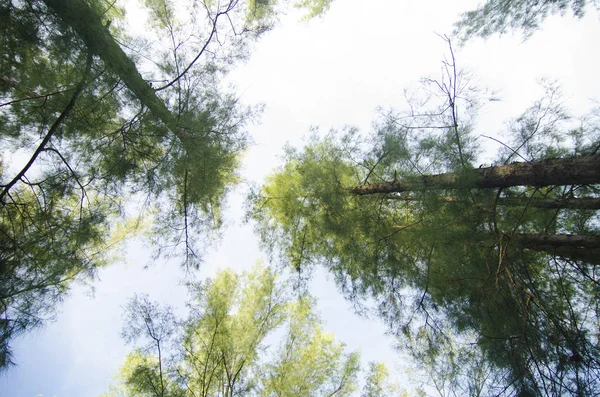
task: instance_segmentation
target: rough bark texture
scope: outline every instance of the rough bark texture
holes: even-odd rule
[[[600,209],[600,198],[577,198],[555,199],[534,199],[530,201],[525,198],[502,198],[498,200],[498,205],[513,206],[522,206],[527,205],[538,208],[561,209],[561,208],[568,209]]]
[[[555,248],[564,247],[575,247],[593,249],[600,249],[600,236],[586,235],[556,234],[558,235],[532,234],[517,234],[511,239],[518,241],[523,246],[527,248],[535,248],[541,246],[546,246]]]
[[[539,208],[558,209],[600,209],[600,198],[566,198],[562,199],[558,198],[553,199],[537,198],[530,200],[525,197],[518,197],[512,198],[499,198],[496,205],[503,206],[527,206]],[[409,201],[419,201],[419,199],[411,196],[389,195],[384,198],[390,200]],[[437,199],[444,202],[453,203],[458,202],[455,196],[441,196]]]
[[[519,234],[514,236],[511,240],[515,241],[523,247],[528,249],[562,257],[562,258],[589,263],[600,264],[600,236],[576,235],[566,235],[568,234],[556,235],[528,234]]]
[[[584,262],[590,264],[596,264],[600,265],[600,249],[592,249],[573,247],[539,247],[543,248],[538,251],[543,251],[549,254],[557,256],[567,260],[578,261]]]
[[[414,191],[421,191],[433,189],[504,188],[514,186],[532,186],[539,187],[555,185],[592,184],[600,183],[600,155],[554,159],[550,159],[534,162],[517,162],[506,165],[475,169],[471,169],[461,174],[456,173],[416,176],[394,181],[367,185],[350,188],[350,192],[359,195],[365,195],[379,193],[388,193]]]
[[[149,109],[156,118],[160,120],[180,138],[182,134],[177,127],[177,120],[167,108],[164,103],[156,94],[154,90],[141,76],[134,63],[125,53],[114,39],[106,27],[102,24],[101,17],[94,12],[84,0],[43,0],[50,10],[79,35],[90,51],[100,57],[107,67],[118,76],[140,101],[143,105]]]

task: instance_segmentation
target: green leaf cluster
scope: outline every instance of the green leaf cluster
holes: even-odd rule
[[[541,2],[536,0],[519,0],[515,1],[489,0],[476,9],[463,14],[461,20],[456,23],[456,32],[463,41],[476,36],[486,38],[496,33],[503,34],[510,30],[521,30],[526,38],[535,32],[549,15],[570,13],[577,18],[582,18],[590,3],[597,6],[597,1],[577,0],[562,0]]]
[[[190,316],[184,321],[176,320],[169,309],[164,309],[142,297],[133,298],[128,309],[128,321],[124,328],[124,335],[128,341],[143,339],[142,345],[127,357],[119,375],[119,381],[108,395],[145,396],[349,396],[356,390],[360,368],[358,352],[347,353],[344,345],[323,329],[322,322],[315,313],[315,300],[307,295],[296,300],[290,299],[289,288],[277,282],[273,271],[257,265],[251,272],[239,275],[230,270],[220,272],[213,280],[188,285],[193,299],[189,302]],[[276,334],[282,335],[276,348],[269,348],[268,342],[274,340]],[[387,383],[387,375],[383,373],[372,382]]]

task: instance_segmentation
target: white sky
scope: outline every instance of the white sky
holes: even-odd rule
[[[377,106],[386,108],[403,104],[403,88],[425,76],[438,77],[442,58],[447,55],[446,45],[435,33],[450,33],[459,13],[475,7],[476,1],[336,0],[324,18],[305,23],[286,20],[257,45],[249,62],[231,74],[246,104],[265,103],[266,108],[260,125],[253,126],[250,132],[255,142],[245,156],[243,175],[248,181],[260,182],[279,162],[285,142],[300,144],[312,125],[325,129],[353,124],[365,131],[369,128]],[[46,397],[97,396],[105,391],[128,350],[119,337],[122,320],[122,307],[134,293],[148,292],[153,300],[178,305],[185,301],[186,291],[180,284],[182,273],[177,262],[157,263],[146,271],[142,268],[150,260],[143,245],[132,243],[123,262],[101,271],[92,295],[90,286],[76,287],[61,307],[56,322],[18,340],[13,346],[18,366],[0,376],[0,397],[32,397],[40,394]],[[600,91],[598,43],[600,28],[598,14],[592,9],[584,20],[554,17],[548,19],[541,30],[524,44],[518,35],[482,40],[472,40],[465,48],[455,51],[458,65],[473,71],[484,86],[500,91],[501,102],[494,102],[482,110],[477,133],[497,135],[503,131],[505,121],[519,114],[542,94],[535,81],[542,76],[561,81],[570,108],[577,114],[587,110]],[[362,351],[363,361],[384,360],[394,369],[403,365],[391,348],[393,340],[384,336],[385,329],[380,322],[356,317],[323,272],[312,285],[312,292],[319,300],[319,311],[327,323],[326,328],[351,349]],[[251,227],[242,225],[243,187],[230,200],[227,215],[229,225],[220,244],[206,254],[201,276],[212,276],[218,268],[246,269],[262,256]]]

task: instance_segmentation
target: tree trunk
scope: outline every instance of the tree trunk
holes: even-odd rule
[[[563,258],[591,263],[600,264],[600,236],[572,235],[564,234],[554,235],[532,234],[518,234],[512,237],[512,241],[515,241],[524,248],[549,254],[559,256]]]
[[[600,265],[600,249],[591,249],[575,247],[546,247],[548,248],[540,250],[549,254],[558,256],[564,259],[575,261],[579,261],[584,262],[590,264],[595,264]]]
[[[504,198],[499,198],[497,204],[500,206],[527,206],[539,208],[558,209],[600,209],[600,198],[553,198],[549,199],[543,198],[535,198],[531,200],[525,197],[502,197]],[[388,200],[411,201],[419,201],[419,198],[402,195],[389,195],[384,198]],[[453,196],[440,196],[437,200],[450,203],[461,203]]]
[[[575,247],[593,249],[600,249],[600,236],[588,235],[582,235],[560,234],[555,235],[535,234],[518,234],[512,237],[523,246],[527,248],[534,248],[540,246],[547,246],[555,248],[566,247]]]
[[[523,206],[527,205],[538,208],[561,209],[600,209],[600,198],[581,198],[549,199],[534,199],[530,201],[526,198],[500,198],[498,202],[499,205],[510,206]]]
[[[50,10],[77,33],[91,52],[99,56],[108,68],[120,78],[127,87],[140,101],[143,105],[149,109],[156,118],[160,120],[181,139],[182,134],[177,127],[177,119],[167,108],[162,100],[156,94],[154,90],[141,76],[134,63],[125,53],[111,35],[106,26],[102,24],[101,17],[94,12],[84,0],[43,0]]]
[[[557,185],[592,184],[600,183],[600,154],[590,156],[574,157],[555,159],[549,159],[533,162],[517,162],[506,165],[475,169],[470,169],[462,173],[447,173],[443,174],[415,176],[393,181],[354,187],[349,189],[351,193],[359,195],[414,191],[420,191],[441,189],[504,188],[514,186],[532,186],[539,187]]]

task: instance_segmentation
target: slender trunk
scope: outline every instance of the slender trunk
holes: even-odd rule
[[[354,187],[350,188],[351,193],[359,195],[386,193],[443,189],[502,188],[514,186],[533,186],[538,187],[556,185],[592,184],[600,183],[600,155],[553,159],[549,159],[533,162],[517,162],[506,165],[475,169],[470,169],[462,173],[449,173],[430,175],[415,176],[393,181]]]
[[[523,206],[527,205],[531,207],[554,209],[600,209],[600,198],[552,198],[554,199],[537,198],[531,199],[518,197],[510,198],[499,198],[497,204],[500,206]],[[388,200],[411,201],[419,201],[419,198],[409,196],[389,195],[384,198]],[[436,199],[441,201],[450,203],[454,202],[458,202],[456,197],[452,196],[441,196]]]
[[[529,234],[517,234],[511,239],[525,248],[532,250],[559,256],[563,258],[591,263],[600,264],[600,236],[594,236],[561,234],[557,235]]]
[[[600,249],[600,236],[590,235],[582,235],[560,234],[555,235],[537,234],[516,234],[513,238],[525,247],[530,248],[541,246],[547,246],[555,248],[564,247],[575,247],[593,249]]]
[[[530,201],[526,198],[501,198],[499,201],[499,205],[510,206],[522,206],[527,205],[539,208],[560,209],[600,209],[600,198],[576,198],[554,199],[534,199]]]
[[[162,100],[156,94],[154,90],[141,76],[134,63],[125,53],[111,35],[106,26],[102,24],[101,17],[94,12],[84,0],[43,0],[46,5],[67,25],[71,27],[81,38],[91,52],[99,56],[108,68],[120,78],[127,87],[140,101],[143,105],[149,109],[156,118],[160,120],[181,139],[183,134],[177,129],[177,119],[167,108]]]
[[[591,249],[576,247],[548,247],[544,249],[544,247],[540,246],[540,250],[548,253],[554,255],[558,256],[562,258],[574,261],[580,261],[591,264],[596,264],[600,265],[600,249]],[[535,250],[537,248],[529,248]]]

